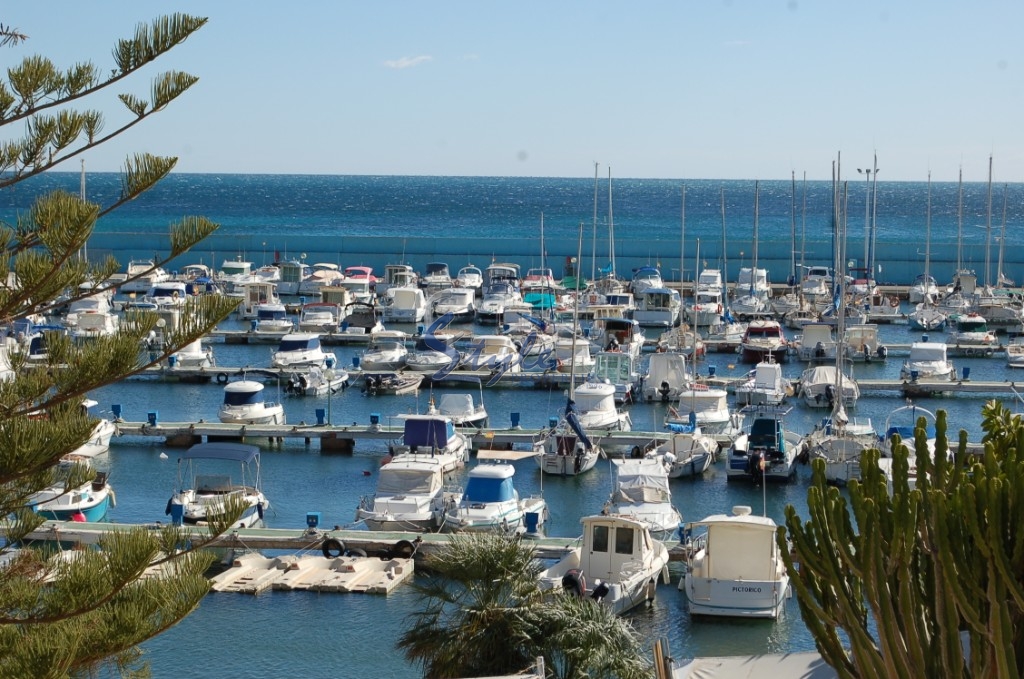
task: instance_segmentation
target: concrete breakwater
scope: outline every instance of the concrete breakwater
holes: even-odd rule
[[[517,263],[524,269],[541,265],[540,240],[516,238],[462,238],[434,236],[395,238],[338,235],[307,238],[298,248],[293,238],[286,251],[270,232],[242,235],[214,234],[189,253],[173,261],[170,268],[178,268],[191,263],[203,263],[218,269],[224,261],[241,258],[258,266],[280,259],[304,259],[307,263],[332,262],[342,266],[367,265],[380,274],[387,263],[407,263],[422,272],[427,262],[444,261],[454,273],[469,262],[481,268],[496,260]],[[640,232],[615,236],[615,259],[617,275],[628,278],[633,268],[658,264],[666,281],[679,281],[682,267],[684,282],[695,279],[696,240],[685,242],[686,260],[680,268],[680,242],[646,238]],[[135,232],[131,233],[96,233],[90,240],[88,254],[94,261],[110,255],[125,264],[132,259],[148,259],[168,253],[167,234]],[[924,241],[876,243],[876,281],[908,286],[924,269]],[[723,259],[727,259],[726,279],[734,282],[741,267],[752,265],[753,242],[739,238],[729,241],[725,253],[720,240],[701,239],[699,268],[723,268]],[[772,283],[785,283],[791,272],[791,245],[790,241],[758,242],[758,267],[768,269]],[[941,284],[951,280],[957,264],[956,244],[933,244],[930,260],[930,272]],[[608,238],[584,238],[580,270],[589,278],[594,270],[608,265],[610,249]],[[579,246],[575,239],[549,238],[545,240],[546,264],[560,278],[568,257],[575,257]],[[962,265],[977,272],[979,283],[984,283],[986,267],[990,272],[991,283],[995,283],[997,255],[992,252],[987,268],[984,244],[963,244]],[[832,240],[806,241],[803,254],[797,252],[796,263],[829,264],[832,259]],[[1003,273],[1018,283],[1024,278],[1024,250],[1009,247],[1003,258]],[[848,253],[862,253],[862,244],[851,238]],[[861,262],[853,256],[848,261],[859,267]]]

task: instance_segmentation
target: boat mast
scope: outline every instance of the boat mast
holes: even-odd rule
[[[729,291],[728,287],[730,278],[728,273],[727,252],[727,236],[724,185],[720,190],[720,208],[722,224],[722,249],[723,271],[724,299],[727,307],[729,298]]]
[[[544,228],[544,215],[542,211],[540,214],[540,240],[541,250],[540,265],[543,270],[545,266],[545,251]]]
[[[754,211],[753,234],[753,264],[751,272],[750,291],[751,296],[755,294],[758,259],[758,228],[759,206],[759,182],[755,179],[754,196]]]
[[[796,194],[795,171],[791,171],[791,269],[789,281],[790,286],[793,287],[797,285],[796,264]]]
[[[1004,278],[1003,271],[1003,262],[1006,237],[1007,201],[1007,185],[1004,183],[1002,220],[999,251],[998,250],[997,278],[996,287],[1002,287]]]
[[[579,278],[577,275],[576,282],[576,302],[573,307],[573,330],[571,346],[569,398],[570,403],[574,401],[575,385],[576,353],[577,338],[578,334],[579,290]],[[583,224],[581,220],[579,227],[577,255],[577,261],[581,256],[582,250]]]
[[[927,195],[926,229],[925,275],[924,288],[926,294],[928,290],[930,269],[930,240],[931,218],[931,171],[928,172]]]
[[[82,201],[86,201],[86,185],[85,162],[84,157],[81,160],[80,189],[80,197]],[[87,247],[87,240],[83,245],[80,254],[80,258],[86,261],[88,260]]]
[[[598,170],[599,164],[595,162],[594,196],[593,201],[592,234],[592,267],[591,282],[596,281],[596,254],[597,232],[598,208],[598,191],[599,181]]]
[[[680,315],[685,317],[683,299],[683,292],[685,276],[684,274],[685,266],[685,207],[686,189],[684,184],[681,188],[681,228],[680,251],[680,299],[681,303],[680,308]],[[694,297],[695,302],[696,282],[696,278],[695,278]],[[697,275],[697,270],[695,267],[695,276]]]
[[[962,169],[962,165],[959,169],[958,190],[958,236],[957,259],[957,264],[956,275],[958,276],[962,270],[962,235],[963,213]]]
[[[806,223],[807,189],[806,170],[803,174],[802,199],[801,234],[800,259],[800,267],[801,271],[806,271],[805,262]],[[801,301],[802,299],[802,285],[801,287]]]
[[[614,236],[614,226],[612,200],[612,184],[611,169],[609,166],[608,173],[609,217],[609,243],[610,261],[611,269],[610,276],[613,281],[616,277],[615,255]]]
[[[990,263],[991,255],[990,251],[991,237],[992,198],[992,155],[990,155],[989,162],[987,197],[986,239],[985,254],[985,285],[988,289],[991,283],[990,278]]]

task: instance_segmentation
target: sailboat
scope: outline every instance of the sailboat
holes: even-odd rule
[[[570,372],[568,399],[561,420],[536,447],[540,452],[535,458],[543,473],[565,476],[580,474],[593,468],[603,452],[601,448],[590,440],[580,423],[578,411],[575,401],[575,372],[576,362],[573,360]],[[581,255],[583,226],[581,221],[580,227],[577,259]],[[601,384],[611,390],[608,396],[614,409],[614,386]],[[574,357],[578,333],[574,332],[572,338],[572,354]],[[573,326],[578,328],[578,305],[574,310]]]
[[[731,313],[727,283],[723,285],[722,309],[715,323],[710,324],[704,338],[709,341],[731,343],[738,345],[746,329],[746,324],[737,322]],[[720,192],[720,208],[722,223],[722,252],[724,277],[728,278],[727,235],[724,188]],[[705,269],[700,276],[709,271]]]
[[[914,311],[909,314],[908,319],[912,329],[929,331],[942,329],[946,325],[947,315],[936,306],[935,297],[929,290],[928,285],[930,280],[932,288],[936,285],[930,274],[930,241],[931,219],[931,175],[929,171],[928,178],[925,259],[925,270],[923,276],[919,276],[919,281],[912,290],[918,289],[918,294],[921,298]]]
[[[741,267],[737,281],[737,289],[746,289],[746,293],[734,302],[733,309],[736,313],[742,316],[753,316],[763,313],[767,307],[767,300],[769,293],[767,270],[758,268],[758,213],[759,185],[755,180],[755,198],[753,240],[753,259],[751,268]]]

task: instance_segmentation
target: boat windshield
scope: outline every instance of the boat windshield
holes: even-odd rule
[[[433,470],[389,468],[386,464],[380,471],[377,487],[377,495],[397,495],[406,494],[425,495],[434,493],[441,488],[441,475]]]

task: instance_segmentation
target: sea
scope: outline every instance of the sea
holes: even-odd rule
[[[544,211],[547,228],[572,238],[581,220],[590,223],[595,191],[593,179],[426,177],[364,177],[173,174],[152,191],[102,219],[97,229],[110,232],[161,229],[184,214],[205,214],[232,233],[265,233],[271,248],[284,234],[313,239],[342,223],[355,234],[399,239],[430,233],[536,237],[537,215]],[[407,679],[421,676],[420,668],[407,662],[394,645],[421,603],[411,588],[402,585],[389,595],[266,592],[257,596],[211,592],[193,614],[143,647],[154,677],[208,677],[327,676]],[[272,505],[265,518],[269,527],[303,531],[307,512],[321,512],[321,526],[352,525],[360,498],[373,493],[386,444],[359,443],[352,454],[322,454],[313,442],[260,443],[264,488]],[[673,658],[811,651],[815,646],[793,598],[778,621],[691,619],[677,587],[682,568],[672,565],[672,583],[658,585],[656,601],[627,615],[649,653],[656,639],[666,639]],[[164,511],[177,477],[176,450],[155,439],[116,437],[105,460],[118,501],[107,520],[120,523],[166,522]],[[791,483],[762,486],[727,481],[722,461],[701,478],[673,480],[672,495],[685,520],[697,520],[744,504],[782,524],[788,506],[806,519],[810,470],[802,465]],[[119,405],[125,421],[144,421],[151,414],[163,422],[216,421],[222,386],[131,380],[101,388],[91,395],[105,412]],[[551,514],[545,533],[571,541],[581,534],[580,517],[600,511],[611,490],[610,462],[573,479],[542,476],[533,461],[516,462],[515,484],[521,495],[543,494]],[[390,424],[401,414],[427,410],[430,390],[402,396],[368,396],[355,386],[325,398],[298,398],[285,395],[280,385],[266,389],[285,404],[288,423],[315,423],[318,410],[328,410],[332,423],[368,424],[373,415]],[[615,179],[615,214],[678,248],[680,180]],[[959,219],[956,182],[931,185],[933,243],[956,248],[961,223],[965,223],[963,238],[984,239],[988,198],[985,183],[965,184],[963,206],[969,218]],[[544,426],[566,403],[564,390],[495,387],[482,391],[492,427],[509,427],[516,415],[525,429]],[[721,195],[753,217],[753,181],[687,180],[687,229],[712,239],[721,233]],[[915,232],[928,202],[927,183],[878,183],[879,238],[905,238]],[[786,240],[791,235],[792,183],[760,182],[761,235]],[[921,398],[916,404],[931,411],[946,410],[953,433],[965,428],[971,441],[980,441],[981,408],[988,395]],[[11,221],[26,210],[36,192],[57,188],[78,192],[78,174],[47,174],[0,193],[0,218]],[[211,343],[219,367],[269,367],[272,346]],[[883,432],[888,415],[906,400],[895,392],[865,394],[850,414]],[[806,222],[827,225],[831,216],[831,183],[807,182]],[[970,368],[972,380],[1013,380],[999,354],[991,358],[956,358],[957,369]],[[660,431],[668,407],[658,402],[627,405],[634,430]],[[733,354],[709,354],[698,370],[736,378],[750,370]],[[807,434],[825,414],[795,400],[785,422],[791,430]],[[854,377],[897,378],[902,359],[894,353],[887,361],[853,367]],[[105,204],[118,195],[116,175],[89,175],[90,199]],[[883,342],[906,345],[920,336],[903,325],[880,326]],[[1021,224],[1024,188],[1010,184],[1006,223]],[[335,347],[340,365],[352,365],[359,348]],[[787,377],[797,378],[805,366],[793,360],[783,366]],[[1001,186],[996,189],[996,224],[1002,225]],[[1007,242],[1021,243],[1020,229],[1006,229]],[[1004,397],[1010,408],[1019,410],[1019,401]],[[797,181],[797,201],[802,205],[801,182]],[[224,328],[246,327],[233,319]]]

